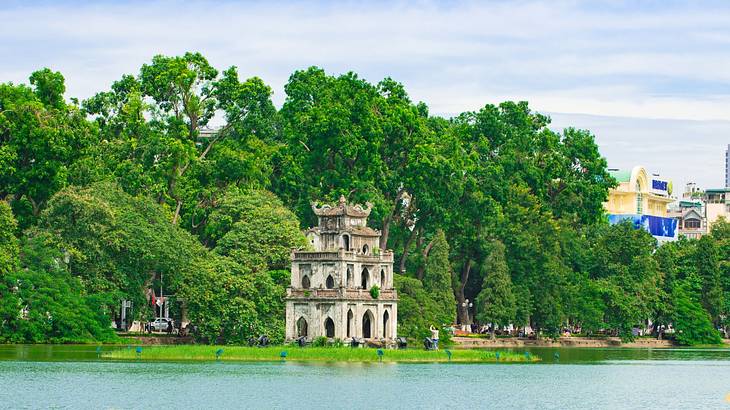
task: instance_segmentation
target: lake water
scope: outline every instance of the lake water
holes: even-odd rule
[[[115,362],[97,359],[96,346],[0,346],[0,408],[112,409],[141,408],[281,408],[285,409],[318,408],[374,409],[387,408],[536,408],[585,409],[650,408],[673,409],[677,408],[730,409],[730,350],[724,349],[530,349],[545,360],[542,364],[335,364],[267,363],[179,363]]]

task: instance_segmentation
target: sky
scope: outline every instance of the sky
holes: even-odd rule
[[[45,66],[64,73],[68,97],[86,98],[108,87],[123,74],[135,73],[156,54],[174,55],[199,50],[219,70],[236,65],[242,77],[259,76],[273,88],[277,106],[284,101],[283,87],[292,71],[316,65],[335,75],[351,71],[374,83],[388,76],[404,84],[413,100],[427,102],[433,114],[449,116],[508,100],[527,100],[533,109],[552,116],[554,130],[569,126],[592,130],[610,167],[629,168],[639,164],[674,181],[676,192],[689,180],[705,188],[724,185],[724,151],[730,141],[730,2],[724,1],[523,1],[503,2],[419,1],[298,2],[104,1],[0,1],[0,82],[24,83],[31,72]]]

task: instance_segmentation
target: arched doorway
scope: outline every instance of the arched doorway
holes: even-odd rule
[[[369,279],[369,273],[367,269],[368,268],[363,268],[362,272],[361,273],[361,285],[362,289],[368,289]]]
[[[335,334],[335,328],[334,321],[330,318],[329,317],[324,321],[325,336],[329,338],[334,338]]]
[[[362,332],[363,338],[367,339],[372,338],[373,334],[372,329],[373,331],[373,324],[374,320],[373,315],[370,310],[367,310],[363,316],[362,328]]]
[[[382,337],[385,338],[390,338],[389,325],[389,315],[388,311],[385,311],[383,315],[383,324]]]
[[[297,321],[296,323],[297,331],[297,337],[307,337],[308,335],[308,327],[306,319],[304,317],[300,317]]]
[[[305,275],[302,279],[302,288],[305,289],[309,289],[310,287],[310,281],[309,277]]]
[[[346,335],[347,337],[351,337],[353,336],[352,331],[354,328],[354,315],[351,309],[349,309],[347,315],[347,328]]]
[[[334,280],[332,276],[330,275],[329,275],[326,280],[326,288],[329,289],[333,289],[334,287]]]

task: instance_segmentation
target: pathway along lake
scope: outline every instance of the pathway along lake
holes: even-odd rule
[[[605,349],[555,348],[525,349],[543,358],[542,364],[373,364],[242,363],[219,362],[188,363],[115,362],[97,359],[96,346],[24,346],[0,345],[0,408],[114,408],[281,408],[285,409],[318,408],[372,409],[387,408],[577,408],[584,409],[650,408],[673,409],[677,408],[730,409],[730,349]]]

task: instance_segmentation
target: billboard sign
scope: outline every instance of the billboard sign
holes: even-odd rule
[[[651,192],[659,195],[668,196],[669,194],[669,185],[668,181],[664,180],[654,179],[652,181],[652,187]]]
[[[636,229],[643,229],[647,231],[660,241],[676,240],[678,236],[678,220],[673,218],[662,217],[647,215],[630,214],[624,215],[617,215],[612,214],[608,215],[610,224],[617,224],[629,219]]]

